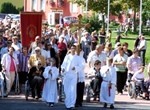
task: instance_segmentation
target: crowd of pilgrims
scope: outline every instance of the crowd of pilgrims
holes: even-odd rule
[[[1,70],[1,81],[5,75],[6,81],[6,91],[5,95],[8,96],[12,88],[15,78],[15,74],[18,73],[19,75],[19,83],[20,93],[23,93],[22,88],[22,84],[24,84],[28,77],[31,87],[32,97],[37,99],[42,98],[49,106],[53,107],[58,101],[58,92],[57,81],[58,77],[62,74],[64,75],[63,81],[65,97],[65,105],[67,109],[73,109],[76,107],[82,106],[84,93],[85,81],[86,78],[92,78],[96,79],[90,84],[94,92],[93,98],[98,100],[103,103],[106,108],[109,103],[112,110],[114,107],[115,94],[123,94],[123,90],[129,80],[145,80],[144,77],[145,55],[146,51],[146,41],[143,35],[139,36],[136,40],[133,50],[128,49],[128,42],[120,43],[119,36],[116,40],[116,43],[114,48],[111,42],[111,32],[110,30],[108,36],[106,36],[106,32],[102,28],[98,33],[95,31],[91,33],[91,34],[83,29],[81,33],[80,46],[79,43],[78,31],[73,32],[72,33],[70,27],[54,29],[47,27],[43,27],[42,32],[42,36],[37,35],[34,40],[30,45],[30,47],[22,46],[21,41],[20,34],[19,23],[15,22],[11,22],[11,24],[7,21],[4,22],[0,21],[0,48]],[[141,83],[141,86],[145,96],[146,96],[146,87],[143,87],[143,83]],[[85,66],[88,66],[89,71],[86,74],[84,70]],[[150,74],[150,63],[148,66],[148,77]],[[77,48],[81,48],[79,50],[77,53]]]

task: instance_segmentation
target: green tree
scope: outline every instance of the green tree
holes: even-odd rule
[[[134,30],[135,33],[137,25],[136,20],[136,13],[139,12],[140,6],[140,0],[122,0],[121,3],[123,6],[123,10],[126,10],[127,15],[128,14],[127,10],[130,9],[134,10],[133,11],[134,17],[133,16]],[[130,17],[129,15],[128,17]]]
[[[102,13],[102,20],[103,26],[105,29],[105,21],[104,23],[105,19],[104,16],[107,14],[108,4],[107,0],[88,0],[88,10],[90,10],[94,11],[98,13]],[[112,14],[119,15],[120,12],[122,8],[120,2],[119,3],[120,0],[115,1],[117,0],[110,0],[110,8],[111,10],[110,11]],[[81,5],[85,7],[86,5],[86,0],[68,0],[72,2],[73,3],[77,3],[80,7]]]
[[[82,22],[84,24],[90,23],[88,24],[90,24],[90,28],[86,28],[87,31],[91,33],[94,31],[99,31],[99,30],[102,26],[102,22],[100,21],[99,20],[98,16],[94,14],[92,16],[87,18],[88,17],[83,17]]]
[[[123,7],[123,10],[126,10],[126,13],[128,9],[132,9],[133,10],[134,18],[133,16],[134,29],[134,33],[136,31],[137,25],[138,24],[137,21],[140,21],[136,19],[136,15],[138,11],[139,13],[140,9],[140,0],[122,0],[121,3]],[[149,8],[150,4],[150,0],[142,0],[142,13],[143,21],[147,20],[144,18],[147,17],[149,14],[150,6]]]
[[[143,12],[142,17],[144,18],[142,18],[144,22],[145,25],[148,18],[149,20],[150,18],[150,0],[148,0],[144,2],[143,5]]]
[[[16,14],[20,13],[19,12],[13,4],[9,2],[5,2],[1,5],[1,9],[0,12],[3,13]]]
[[[22,7],[19,7],[17,8],[18,12],[25,10],[24,9],[23,5]]]

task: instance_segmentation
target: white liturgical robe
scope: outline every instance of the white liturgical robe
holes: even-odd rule
[[[48,66],[45,68],[44,74],[43,72],[43,75],[45,79],[45,81],[43,89],[42,97],[43,101],[57,103],[58,101],[57,95],[58,97],[57,90],[57,82],[56,78],[57,80],[59,73],[59,71],[56,67]],[[48,72],[51,70],[51,73]]]
[[[70,108],[75,106],[76,98],[76,94],[77,78],[77,73],[82,70],[79,70],[83,68],[82,67],[80,63],[80,59],[79,56],[75,55],[69,54],[67,55],[66,55],[64,60],[61,66],[61,68],[65,70],[65,74],[63,83],[64,85],[65,98],[65,102],[66,108]],[[72,70],[72,68],[75,68],[75,70]]]
[[[116,77],[116,71],[114,67],[112,66],[107,67],[109,66],[103,66],[101,69],[101,75],[103,79],[101,86],[100,93],[100,102],[108,103],[110,104],[114,104],[115,94]],[[108,87],[109,83],[111,83],[111,88]]]

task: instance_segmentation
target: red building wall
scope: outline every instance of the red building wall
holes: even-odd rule
[[[71,12],[70,7],[71,4],[67,1],[69,0],[53,0],[53,3],[52,1],[51,3],[52,0],[44,0],[45,6],[43,12],[43,20],[48,20],[49,13],[52,12],[56,12],[56,13],[60,11],[64,12],[63,13],[63,17],[66,16],[78,16],[79,14],[83,14],[83,9],[82,11],[81,7],[78,7],[76,12],[72,13],[74,12]],[[33,0],[24,0],[24,11],[33,11],[32,8],[32,2]],[[124,22],[125,20],[125,15],[122,16],[121,20],[118,19],[118,16],[116,16],[110,15],[110,20],[114,20],[120,22]],[[37,10],[34,11],[41,11],[40,7],[41,5],[41,0],[34,0],[36,1],[37,1]],[[63,1],[63,4],[61,5],[60,6],[60,2],[58,1]]]

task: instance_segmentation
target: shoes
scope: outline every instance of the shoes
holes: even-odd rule
[[[95,100],[98,98],[94,97],[93,101],[97,101]]]
[[[35,94],[32,94],[32,98],[35,98]]]
[[[80,103],[79,106],[82,107],[82,103]]]
[[[40,97],[36,97],[37,101],[39,98]]]
[[[119,95],[123,95],[123,94],[122,90],[121,92],[118,92],[115,94]]]
[[[8,94],[5,94],[4,97],[8,97]]]
[[[107,108],[107,103],[104,103],[104,108]]]
[[[112,103],[110,106],[110,109],[114,109],[114,107]]]
[[[71,107],[70,110],[75,110],[75,107]]]
[[[47,104],[49,107],[53,107],[54,105],[54,103],[50,103],[48,101]]]
[[[118,93],[118,95],[123,95],[123,93]]]
[[[70,107],[72,108],[65,108],[68,110],[76,110],[75,107]]]
[[[51,103],[50,106],[51,107],[53,107],[55,105]]]
[[[82,103],[78,104],[75,104],[75,107],[82,107]]]
[[[80,107],[80,105],[79,104],[75,104],[75,107]]]

